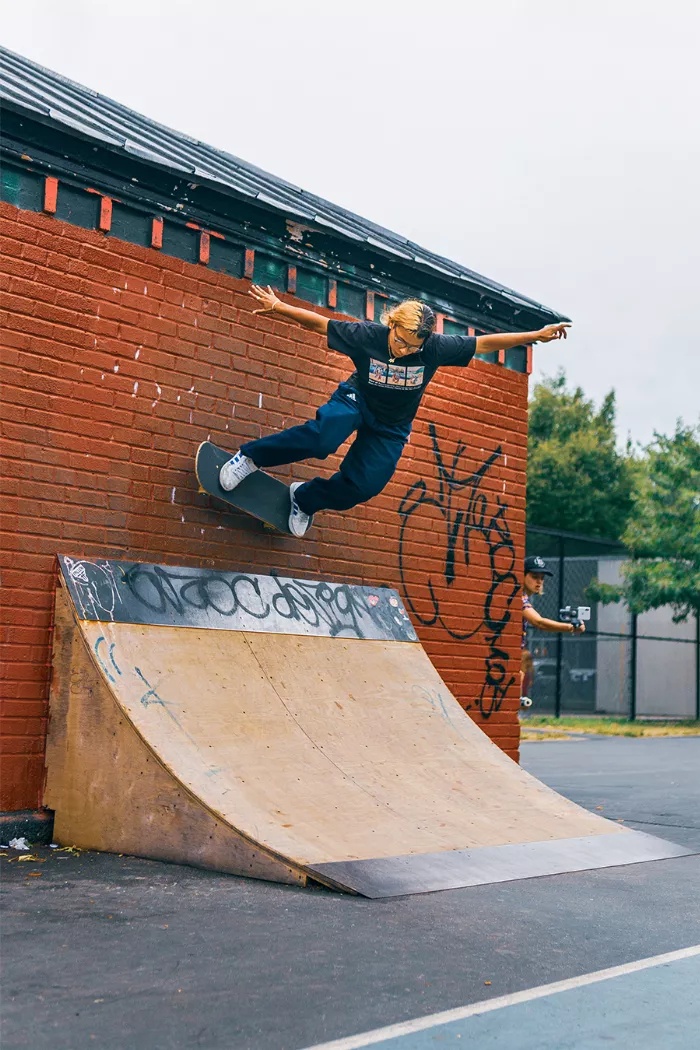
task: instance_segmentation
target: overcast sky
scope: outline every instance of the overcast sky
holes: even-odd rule
[[[692,0],[498,0],[436,0],[422,5],[411,0],[270,0],[258,4],[233,0],[120,0],[115,5],[89,0],[1,0],[0,38],[4,45],[157,120],[227,150],[571,316],[576,326],[565,346],[536,348],[536,377],[565,366],[568,376],[598,402],[612,386],[617,391],[619,436],[647,442],[655,429],[670,433],[678,416],[694,422],[700,413],[699,285],[700,266],[700,6]]]

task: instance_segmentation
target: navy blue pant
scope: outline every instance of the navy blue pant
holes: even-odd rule
[[[340,465],[339,471],[327,479],[317,477],[297,488],[295,497],[303,513],[312,514],[325,509],[345,510],[371,499],[382,491],[394,473],[411,429],[410,425],[389,426],[378,423],[363,401],[360,392],[342,383],[327,403],[319,408],[314,420],[242,445],[241,452],[252,459],[256,466],[266,468],[292,463],[311,458],[324,459],[332,454],[357,430],[357,436]]]

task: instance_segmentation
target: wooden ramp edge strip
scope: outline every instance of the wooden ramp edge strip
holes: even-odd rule
[[[603,835],[488,847],[367,860],[335,862],[307,867],[308,875],[330,886],[371,898],[378,898],[429,892],[502,882],[686,856],[698,852],[644,833],[630,830],[618,835]]]

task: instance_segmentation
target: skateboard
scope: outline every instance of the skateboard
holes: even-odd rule
[[[219,470],[230,459],[232,454],[205,440],[200,445],[196,453],[195,470],[201,491],[215,497],[261,521],[266,528],[290,535],[288,522],[290,511],[290,495],[288,486],[260,469],[247,477],[232,491],[225,491],[219,483]]]

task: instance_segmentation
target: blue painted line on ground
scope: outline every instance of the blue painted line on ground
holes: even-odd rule
[[[657,963],[651,960],[646,968],[604,977],[605,970],[588,983],[560,990],[535,989],[529,1000],[504,1004],[495,1010],[484,1004],[487,1011],[447,1021],[439,1020],[445,1015],[437,1014],[433,1025],[428,1017],[394,1027],[406,1029],[416,1025],[416,1030],[382,1036],[383,1029],[321,1045],[311,1050],[347,1050],[368,1046],[382,1050],[523,1050],[691,1050],[700,1046],[700,951],[696,947],[688,957]]]

